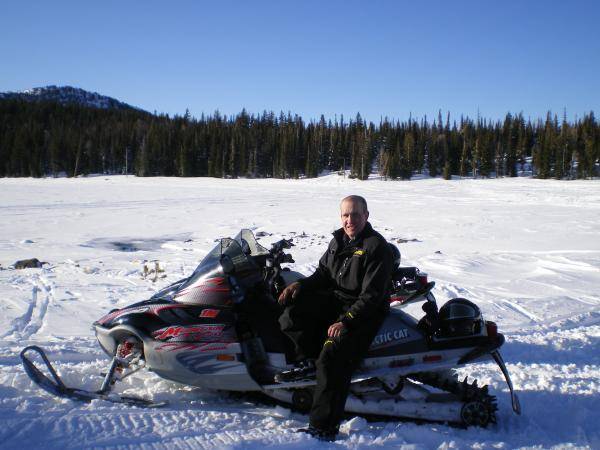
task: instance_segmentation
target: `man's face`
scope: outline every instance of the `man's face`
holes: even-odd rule
[[[361,203],[350,200],[344,200],[341,205],[341,216],[342,226],[346,234],[350,239],[354,239],[364,228],[367,222],[369,215],[367,211],[363,210],[363,207]]]

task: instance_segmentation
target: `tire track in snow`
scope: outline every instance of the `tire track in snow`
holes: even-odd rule
[[[17,340],[27,339],[37,333],[44,324],[49,304],[54,300],[53,283],[36,273],[28,282],[32,284],[31,298],[28,305],[26,312],[12,321],[11,327],[1,338],[13,337]]]
[[[73,409],[66,413],[62,411],[47,411],[41,416],[31,413],[27,413],[5,418],[4,431],[0,430],[0,440],[4,448],[83,448],[219,448],[268,442],[272,444],[277,441],[289,443],[290,437],[284,435],[279,427],[273,427],[272,417],[252,418],[242,412],[232,413],[215,411],[212,415],[202,411],[179,410],[163,411],[140,411],[136,409],[128,409],[104,411],[95,411],[87,409]],[[246,423],[247,427],[236,427],[239,422]],[[80,436],[78,440],[72,440],[73,436]],[[136,434],[129,433],[135,429]]]
[[[31,299],[29,302],[28,307],[25,313],[19,317],[15,318],[11,323],[11,328],[4,334],[0,337],[5,338],[19,332],[23,331],[30,322],[33,314],[33,311],[37,303],[37,297],[38,287],[34,285],[32,289]]]
[[[541,321],[540,317],[539,317],[525,308],[518,304],[505,299],[499,300],[506,306],[510,309],[526,317],[532,322],[536,323]]]

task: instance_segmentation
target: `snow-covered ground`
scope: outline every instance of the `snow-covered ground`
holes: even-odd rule
[[[266,446],[292,448],[330,447],[463,448],[600,447],[600,183],[596,181],[563,181],[520,179],[389,182],[374,180],[362,182],[331,175],[312,180],[239,180],[123,177],[119,176],[72,179],[0,179],[0,285],[0,448],[258,448]],[[404,265],[418,265],[437,283],[434,293],[441,302],[460,295],[479,304],[487,318],[496,321],[508,339],[502,350],[522,402],[523,416],[512,414],[506,386],[498,369],[493,363],[476,365],[474,376],[487,384],[499,399],[498,424],[485,429],[459,429],[444,425],[403,422],[367,422],[359,417],[343,423],[340,440],[330,445],[292,431],[306,423],[306,417],[282,408],[237,401],[223,394],[169,383],[146,371],[124,380],[121,390],[157,400],[168,400],[168,406],[158,409],[143,409],[97,401],[87,405],[51,397],[32,384],[21,367],[17,352],[30,343],[44,347],[68,384],[96,389],[109,361],[96,343],[90,324],[108,311],[148,297],[160,287],[190,274],[199,260],[213,247],[215,238],[235,235],[242,226],[271,234],[262,243],[295,236],[294,269],[310,274],[338,223],[338,200],[354,192],[368,199],[372,225],[391,241],[408,240],[400,245]],[[17,260],[34,257],[47,262],[43,269],[12,270],[9,266]],[[157,259],[167,278],[142,277],[144,262],[153,269]]]

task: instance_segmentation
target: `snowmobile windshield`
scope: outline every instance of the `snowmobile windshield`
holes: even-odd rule
[[[250,230],[243,229],[233,239],[229,238],[222,238],[217,244],[203,259],[197,267],[191,277],[179,289],[183,289],[192,284],[198,279],[225,274],[234,276],[237,282],[245,287],[249,287],[262,279],[260,268],[253,260],[250,256],[258,256],[268,254],[268,250],[259,244]]]
[[[267,249],[258,243],[252,231],[248,229],[243,229],[232,239],[239,243],[244,253],[253,256],[265,255],[269,253]]]
[[[233,264],[232,268],[235,272],[246,269],[250,261],[249,256],[255,256],[266,255],[269,253],[267,249],[258,243],[252,231],[247,229],[242,229],[233,239],[229,238],[222,238],[217,244],[203,259],[193,273],[210,271],[223,262],[230,259]],[[225,266],[225,271],[231,271]]]

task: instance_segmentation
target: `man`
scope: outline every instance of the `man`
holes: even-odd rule
[[[309,428],[301,430],[321,439],[333,440],[337,434],[343,414],[352,374],[367,351],[389,308],[387,297],[392,267],[392,255],[386,240],[372,228],[368,220],[369,214],[366,201],[363,197],[353,195],[343,199],[340,206],[342,227],[333,233],[333,237],[315,272],[309,277],[288,285],[280,295],[278,301],[286,307],[280,319],[282,329],[294,342],[297,359],[296,368],[276,375],[276,381],[281,382],[295,381],[316,375],[317,382],[313,397]]]

